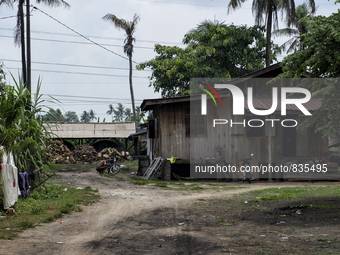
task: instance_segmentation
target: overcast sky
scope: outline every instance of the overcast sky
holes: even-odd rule
[[[64,26],[61,23],[118,54],[125,57],[123,50],[124,32],[116,29],[111,23],[102,20],[103,16],[110,12],[120,18],[131,20],[135,13],[141,17],[135,35],[136,39],[133,60],[139,63],[152,59],[155,55],[153,50],[155,43],[180,46],[184,34],[201,22],[206,19],[224,21],[228,24],[233,23],[237,25],[245,24],[249,26],[255,25],[251,10],[251,0],[247,1],[242,8],[227,15],[227,4],[229,0],[101,0],[92,1],[88,0],[67,0],[71,7],[67,9],[62,7],[52,8],[32,0],[32,4],[42,11],[32,9],[31,15],[32,59],[32,91],[35,92],[38,76],[42,78],[42,93],[53,96],[61,101],[62,105],[54,105],[53,108],[59,108],[63,111],[74,111],[79,115],[84,111],[94,110],[101,119],[112,120],[106,113],[109,104],[123,103],[127,107],[131,107],[131,103],[128,79],[128,60],[91,43]],[[12,9],[5,6],[0,7],[0,61],[4,63],[9,83],[14,84],[9,78],[11,71],[16,78],[21,68],[20,48],[14,46],[13,32],[16,22],[16,17],[17,8],[16,2]],[[134,70],[133,81],[136,105],[140,105],[143,99],[160,97],[149,84],[150,71],[140,71]],[[328,16],[337,9],[333,0],[316,0],[317,14]],[[281,44],[288,38],[274,38],[275,43]],[[296,5],[303,3],[303,0],[297,0]]]

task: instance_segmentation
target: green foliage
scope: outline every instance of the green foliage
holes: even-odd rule
[[[282,62],[283,72],[279,77],[292,77],[331,78],[335,78],[321,83],[317,79],[315,82],[301,85],[317,95],[321,96],[324,98],[322,107],[315,111],[312,116],[307,119],[303,124],[305,126],[316,126],[316,131],[321,131],[325,136],[329,136],[340,129],[340,118],[338,112],[340,105],[340,88],[338,78],[340,75],[340,10],[328,17],[322,16],[309,17],[305,18],[306,25],[309,32],[303,35],[304,39],[300,44],[303,44],[304,49],[286,57]]]
[[[6,78],[5,73],[3,69],[3,65],[0,61],[0,93],[2,92],[6,85]]]
[[[26,198],[20,197],[14,207],[16,214],[0,220],[0,238],[11,239],[21,230],[34,227],[41,222],[46,223],[52,222],[63,217],[63,213],[71,213],[71,211],[81,211],[80,204],[84,205],[88,205],[98,201],[100,197],[97,190],[94,190],[88,186],[82,189],[77,189],[74,187],[45,183],[45,184],[32,191],[30,195]],[[0,215],[6,213],[2,210]],[[0,207],[3,208],[1,201],[0,202]],[[6,230],[6,228],[10,228],[10,230]]]
[[[83,111],[82,115],[81,113],[80,121],[83,122],[90,122],[90,117],[88,112],[87,111]]]
[[[79,122],[79,119],[76,113],[77,112],[71,111],[67,111],[64,115],[64,121],[67,122]]]
[[[41,82],[38,80],[37,90],[32,99],[30,92],[25,88],[20,77],[18,83],[12,75],[16,87],[6,86],[3,91],[0,100],[0,139],[1,143],[7,150],[13,152],[15,163],[20,172],[29,171],[35,168],[38,168],[50,163],[50,161],[46,154],[46,150],[51,134],[46,128],[42,119],[39,115],[43,112],[42,108],[45,100],[41,99],[42,95],[40,93]]]
[[[121,122],[125,121],[129,122],[134,121],[133,113],[132,113],[130,108],[125,108],[123,104],[119,103],[118,104],[116,108],[111,104],[109,105],[109,109],[106,113],[109,115],[112,115],[112,121],[115,122]],[[137,122],[138,124],[143,123],[144,123],[145,112],[141,112],[141,110],[139,106],[137,106],[135,110],[136,114]]]
[[[311,7],[306,4],[308,3],[304,3],[296,7],[294,20],[288,16],[285,21],[287,27],[283,29],[278,29],[273,32],[273,35],[282,36],[293,36],[280,47],[283,52],[287,49],[286,53],[296,52],[298,50],[304,50],[304,44],[299,42],[303,42],[304,38],[302,35],[308,32],[306,25],[306,21],[305,17],[311,16],[313,15]]]
[[[53,110],[55,109],[51,108],[46,114],[41,116],[44,121],[62,122],[65,120],[63,115],[60,109]]]
[[[265,59],[266,39],[264,36],[264,27],[257,26],[251,27],[243,26],[227,25],[223,23],[208,21],[204,21],[184,36],[183,43],[188,46],[184,49],[174,46],[173,47],[156,44],[155,47],[156,57],[137,66],[138,70],[149,68],[153,71],[150,80],[150,86],[153,86],[155,92],[161,92],[163,97],[167,97],[185,95],[189,94],[189,82],[191,78],[220,78],[237,77],[259,69],[264,67]],[[274,60],[278,51],[278,46],[273,46],[272,59]]]

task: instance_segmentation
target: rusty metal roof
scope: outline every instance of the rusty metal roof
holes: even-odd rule
[[[254,108],[259,109],[270,109],[272,105],[272,99],[255,99],[254,98],[253,103]],[[318,98],[313,98],[315,99],[311,99],[308,102],[303,104],[303,105],[307,110],[312,111],[316,110],[320,108],[322,104],[322,99]],[[300,110],[293,104],[287,104],[287,110]],[[281,100],[278,100],[277,109],[275,110],[280,111],[281,109]],[[245,103],[245,108],[249,110],[247,101],[246,100]]]

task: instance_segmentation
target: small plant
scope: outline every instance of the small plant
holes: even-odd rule
[[[33,222],[23,221],[21,223],[20,221],[17,225],[18,228],[24,230],[28,228],[30,228],[34,227],[34,223]]]

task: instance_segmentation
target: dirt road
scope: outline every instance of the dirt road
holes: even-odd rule
[[[211,226],[216,223],[215,219],[210,219],[208,214],[204,215],[192,204],[196,201],[213,198],[221,198],[225,199],[235,194],[252,190],[272,187],[300,185],[297,183],[286,182],[282,183],[255,183],[251,184],[231,183],[224,183],[220,185],[245,186],[245,188],[220,192],[212,191],[205,191],[198,193],[181,192],[156,188],[149,186],[134,185],[130,183],[100,176],[95,171],[76,173],[71,172],[61,173],[58,182],[69,183],[75,186],[90,186],[98,189],[102,198],[99,202],[89,206],[84,206],[82,212],[75,212],[62,218],[62,224],[55,222],[44,224],[35,228],[26,230],[13,240],[0,240],[0,254],[82,254],[230,254],[247,254],[227,247],[233,237],[232,233],[217,233]],[[245,223],[240,222],[240,227]],[[208,223],[213,220],[213,224]]]

